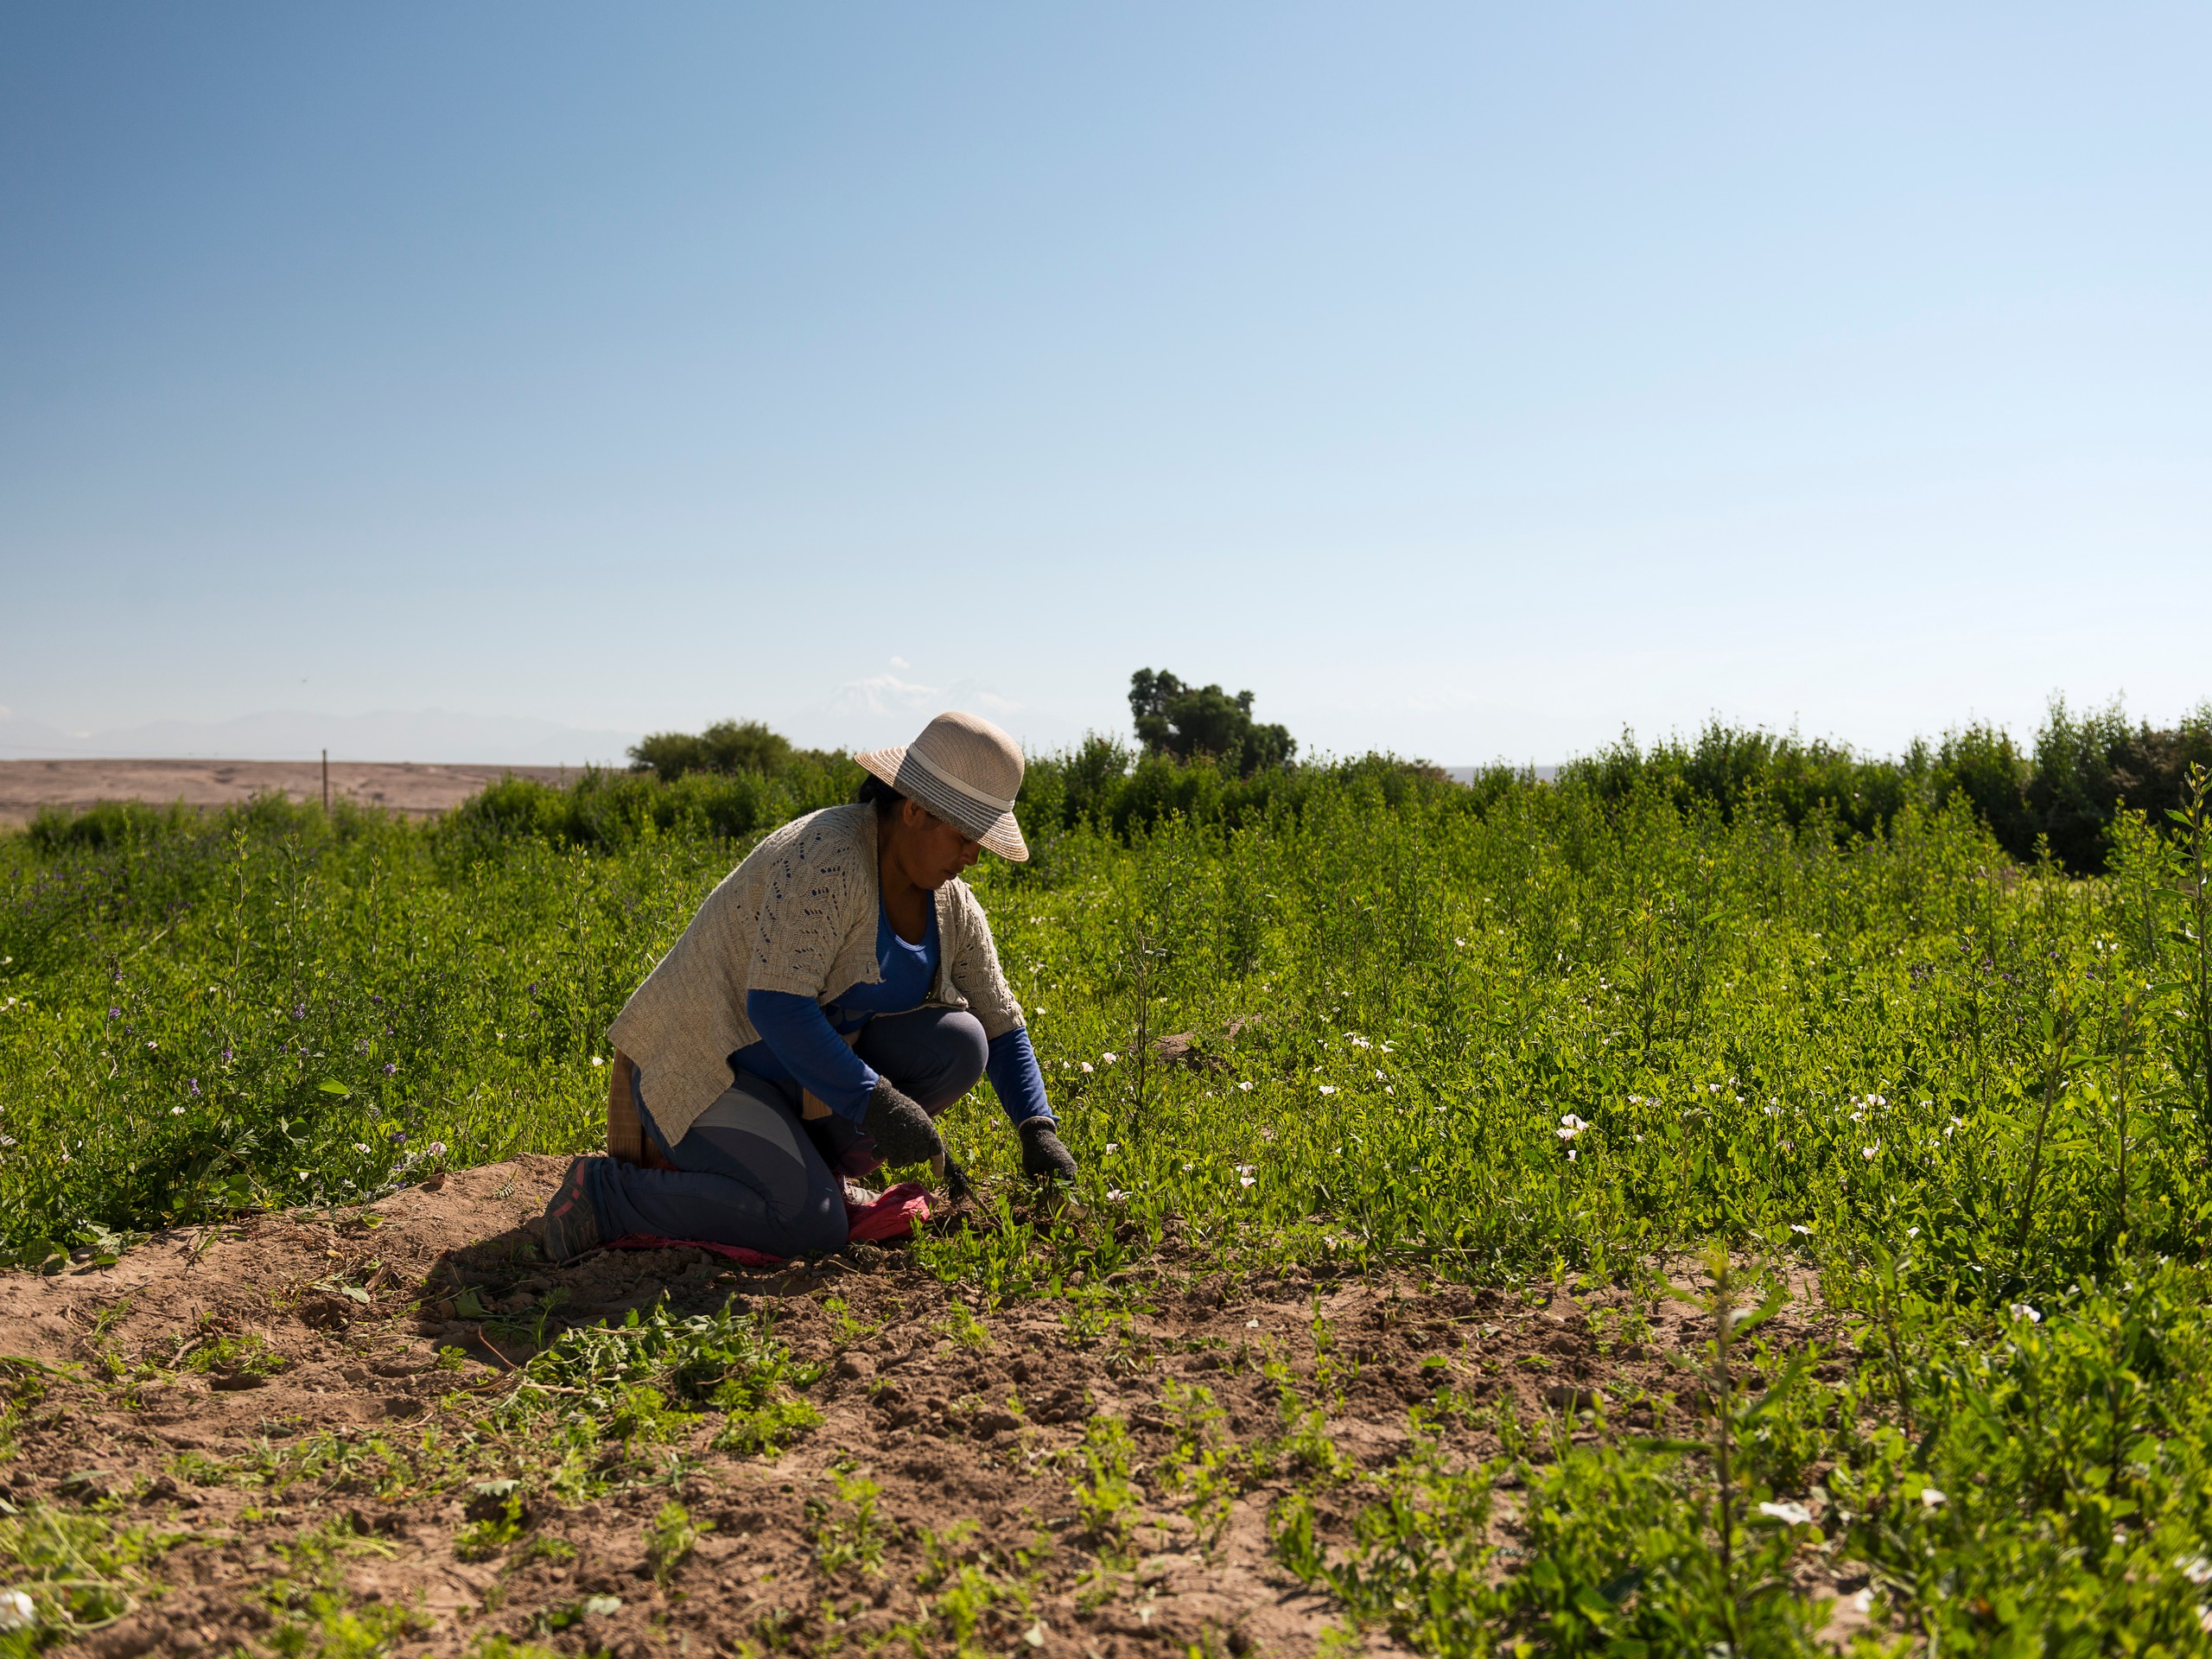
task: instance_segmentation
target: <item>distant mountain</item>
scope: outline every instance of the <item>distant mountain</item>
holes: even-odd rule
[[[300,760],[317,757],[327,747],[333,760],[529,765],[626,765],[626,749],[642,734],[631,731],[578,728],[529,717],[476,715],[440,709],[335,716],[269,711],[219,721],[160,721],[128,728],[74,732],[14,717],[0,717],[0,759],[35,759],[83,757],[155,759],[207,757],[241,760]]]

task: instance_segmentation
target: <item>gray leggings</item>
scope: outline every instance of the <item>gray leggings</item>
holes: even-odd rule
[[[734,1083],[673,1143],[665,1142],[645,1104],[645,1078],[638,1077],[638,1104],[645,1129],[677,1168],[649,1170],[604,1159],[592,1160],[586,1185],[607,1237],[639,1234],[728,1243],[782,1256],[835,1252],[849,1241],[842,1175],[828,1163],[803,1125],[798,1090],[740,1071]],[[855,1047],[856,1054],[936,1116],[971,1088],[983,1072],[988,1046],[979,1020],[963,1011],[929,1007],[870,1020]]]

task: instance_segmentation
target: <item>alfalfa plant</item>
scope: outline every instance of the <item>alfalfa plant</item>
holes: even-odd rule
[[[1760,1478],[1758,1442],[1765,1421],[1799,1402],[1809,1358],[1803,1351],[1792,1355],[1761,1392],[1746,1391],[1737,1381],[1743,1344],[1785,1306],[1788,1294],[1777,1285],[1754,1306],[1744,1303],[1742,1282],[1726,1244],[1714,1244],[1706,1260],[1708,1291],[1683,1293],[1709,1318],[1712,1334],[1695,1374],[1711,1427],[1705,1440],[1644,1440],[1648,1448],[1703,1459],[1707,1465],[1707,1487],[1691,1499],[1690,1512],[1709,1547],[1677,1554],[1671,1574],[1691,1602],[1703,1602],[1711,1642],[1706,1651],[1728,1659],[1791,1649],[1803,1639],[1806,1619],[1789,1580],[1789,1564],[1801,1544],[1821,1537],[1803,1504],[1777,1500]]]
[[[2184,1065],[2195,1100],[2200,1134],[2212,1139],[2212,771],[2199,764],[2190,770],[2186,806],[2170,810],[2167,816],[2178,830],[2183,874],[2183,916],[2177,928],[2177,941],[2185,951],[2183,978],[2178,985],[2185,1010]]]

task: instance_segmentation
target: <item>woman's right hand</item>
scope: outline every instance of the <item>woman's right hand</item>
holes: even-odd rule
[[[868,1101],[862,1124],[886,1164],[896,1167],[927,1162],[943,1155],[945,1148],[927,1112],[887,1078],[880,1075]]]

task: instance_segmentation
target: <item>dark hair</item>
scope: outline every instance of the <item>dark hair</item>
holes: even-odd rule
[[[887,782],[870,773],[862,781],[855,798],[857,804],[874,804],[880,822],[889,820],[906,798]]]

